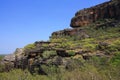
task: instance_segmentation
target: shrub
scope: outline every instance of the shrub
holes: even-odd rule
[[[50,80],[47,76],[37,75],[38,74],[34,75],[31,75],[28,70],[24,70],[24,71],[20,69],[15,69],[11,71],[7,73],[8,72],[0,73],[0,80]]]
[[[25,46],[24,49],[27,50],[34,49],[35,48],[35,44],[29,44]]]
[[[71,50],[69,51],[67,51],[69,56],[74,56],[75,54],[75,52]]]
[[[44,51],[43,54],[43,58],[49,58],[49,57],[57,55],[56,51]]]
[[[115,40],[111,46],[112,47],[116,48],[118,51],[120,48],[120,40],[116,40],[116,42]]]
[[[108,46],[106,50],[107,52],[111,53],[115,53],[120,51],[120,41],[118,40],[116,40]]]
[[[87,43],[89,44],[85,44],[83,47],[88,50],[92,51],[96,50],[96,48],[97,44],[91,44]]]
[[[117,52],[111,60],[111,64],[115,66],[120,66],[120,52]]]
[[[0,62],[4,56],[0,55]]]

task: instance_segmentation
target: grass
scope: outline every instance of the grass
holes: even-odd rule
[[[6,55],[0,55],[0,60],[1,62],[2,58]]]
[[[42,80],[40,79],[45,80],[49,80],[48,77],[46,77],[39,75],[31,75],[26,69],[25,71],[18,69],[14,69],[16,70],[13,70],[7,73],[8,72],[0,73],[0,80]]]
[[[70,58],[69,56],[70,61],[68,65],[67,63],[67,67],[59,66],[57,67],[53,65],[45,66],[47,65],[42,65],[42,67],[47,74],[48,72],[48,75],[39,75],[36,73],[32,75],[30,74],[28,70],[24,70],[16,69],[9,71],[11,72],[6,72],[0,73],[0,80],[119,80],[120,78],[120,39],[120,27],[118,26],[119,27],[115,27],[104,29],[99,29],[97,30],[93,28],[89,27],[84,28],[88,35],[89,33],[90,38],[80,39],[74,39],[79,37],[60,36],[60,38],[51,38],[50,41],[55,43],[56,41],[57,45],[53,46],[56,49],[62,48],[66,50],[71,56]],[[106,57],[100,57],[92,56],[92,58],[88,60],[83,60],[82,55],[75,55],[75,52],[80,50],[83,51],[89,51],[90,54],[96,53],[98,50],[99,52],[101,51],[105,53],[110,53],[106,56],[110,55],[110,58]],[[42,55],[43,55],[43,58],[48,58],[52,56],[57,56],[56,51],[51,50],[49,51],[44,51]],[[106,46],[102,45],[101,48],[103,49],[98,49],[97,47],[99,46],[99,42],[103,42],[109,44]],[[30,44],[26,46],[25,49],[31,49],[35,48],[35,46],[34,44]],[[51,45],[44,45],[42,46],[46,48],[50,46]],[[4,56],[0,56],[0,60],[2,57]],[[51,62],[50,60],[47,61]],[[57,42],[61,42],[59,43],[58,43]]]
[[[46,69],[48,73],[47,77],[46,75],[41,75],[35,74],[31,75],[28,70],[23,70],[25,71],[18,69],[10,70],[12,71],[8,72],[0,73],[0,80],[119,80],[120,78],[120,73],[119,75],[120,71],[119,73],[120,69],[120,64],[117,66],[113,66],[113,65],[109,63],[110,64],[106,64],[102,65],[101,62],[102,64],[102,60],[94,58],[89,61],[87,62],[82,61],[84,62],[84,65],[81,65],[76,62],[74,62],[74,67],[72,64],[72,68],[75,68],[72,70],[66,70],[62,68],[58,67],[60,68],[56,68],[55,66],[50,66],[48,69],[46,66]],[[99,66],[96,66],[97,65]],[[44,67],[45,69],[45,66]]]

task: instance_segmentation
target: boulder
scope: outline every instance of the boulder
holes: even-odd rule
[[[22,48],[17,48],[13,54],[13,55],[17,56],[17,59],[21,59],[23,55],[24,51],[24,49]]]
[[[15,60],[15,55],[13,54],[8,54],[10,55],[6,55],[3,59],[3,61],[14,62]]]
[[[1,64],[2,63],[3,66],[4,64],[5,68],[4,70],[7,71],[12,70],[10,69],[14,68],[16,63],[18,64],[18,60],[19,61],[23,58],[22,53],[23,55],[23,49],[21,48],[17,48],[13,54],[6,55],[2,60]]]

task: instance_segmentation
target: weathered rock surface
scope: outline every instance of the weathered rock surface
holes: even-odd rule
[[[92,8],[87,8],[79,11],[74,15],[76,16],[72,18],[70,26],[73,28],[75,28],[85,26],[90,24],[98,20],[109,18],[111,19],[112,18],[118,20],[120,20],[120,1],[118,0],[112,0],[107,2],[91,7]]]
[[[21,48],[17,48],[13,54],[6,55],[3,59],[3,61],[4,61],[14,62],[15,60],[15,58],[17,55],[19,60],[22,56],[21,56],[23,52],[23,49]]]
[[[84,29],[77,28],[75,29],[66,29],[59,31],[53,32],[51,37],[54,38],[58,38],[68,36],[72,36],[70,37],[74,36],[75,37],[76,36],[80,38],[78,39],[89,38],[89,36]]]
[[[1,63],[3,64],[1,65],[5,65],[7,67],[6,70],[7,71],[8,71],[12,68],[14,68],[16,59],[19,60],[20,60],[24,57],[22,56],[23,52],[23,48],[17,48],[13,54],[11,54],[7,55],[3,58]]]
[[[24,52],[23,48],[17,48],[14,53],[14,54],[17,58],[18,60],[22,58],[23,55],[22,55]]]
[[[3,59],[3,61],[5,61],[14,62],[15,60],[15,55],[13,54],[8,54],[10,55],[6,55]]]

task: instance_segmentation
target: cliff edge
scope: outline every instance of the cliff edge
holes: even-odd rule
[[[119,0],[112,0],[107,2],[91,7],[92,8],[87,8],[79,11],[74,15],[76,16],[71,19],[71,24],[69,25],[73,28],[75,28],[85,26],[90,24],[99,20],[106,19],[111,19],[120,20],[120,4]]]

